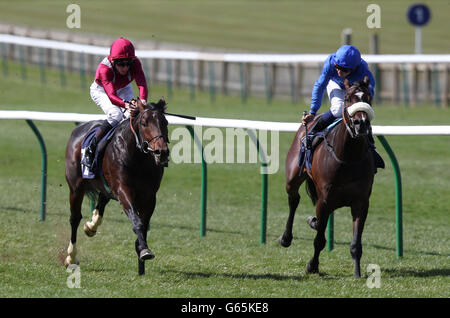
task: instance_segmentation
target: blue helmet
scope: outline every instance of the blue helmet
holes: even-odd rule
[[[352,69],[360,65],[361,61],[361,55],[357,48],[351,45],[345,45],[341,47],[337,50],[337,51],[334,58],[334,63],[344,68]]]

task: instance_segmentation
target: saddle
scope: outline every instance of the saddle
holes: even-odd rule
[[[102,170],[101,168],[104,151],[107,145],[111,140],[118,125],[114,126],[106,134],[98,143],[92,168],[88,167],[81,163],[82,178],[87,179],[93,179],[100,174]],[[83,162],[84,157],[85,153],[96,133],[99,128],[100,124],[91,129],[82,142],[81,153],[81,162]]]
[[[323,130],[308,135],[312,140],[311,147],[309,150],[306,145],[306,135],[301,140],[301,145],[299,154],[298,165],[301,169],[299,170],[301,174],[304,166],[308,170],[312,170],[312,164],[313,154],[318,145],[323,141],[326,136],[343,118],[339,118]]]

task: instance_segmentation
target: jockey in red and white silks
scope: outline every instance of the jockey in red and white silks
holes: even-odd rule
[[[91,97],[96,104],[104,111],[107,116],[108,123],[114,126],[122,120],[123,116],[129,115],[125,109],[129,107],[124,103],[134,97],[131,82],[135,79],[139,92],[139,97],[145,105],[148,95],[148,90],[145,75],[143,71],[141,62],[135,55],[135,50],[133,44],[128,40],[124,38],[119,38],[112,44],[109,56],[105,57],[99,65],[96,72],[95,79],[90,88]]]
[[[92,167],[98,141],[113,127],[130,116],[129,110],[135,106],[129,102],[134,96],[131,82],[135,79],[139,92],[139,97],[145,106],[148,95],[148,91],[147,84],[141,61],[135,55],[135,50],[133,44],[127,39],[121,37],[113,42],[110,49],[110,54],[101,61],[96,71],[95,79],[90,88],[90,95],[95,104],[101,108],[107,117],[106,121],[99,127],[94,138],[85,153],[83,164],[88,167]]]

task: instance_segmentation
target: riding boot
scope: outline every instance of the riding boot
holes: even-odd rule
[[[99,142],[103,137],[111,128],[112,127],[106,120],[99,126],[95,128],[97,128],[96,132],[84,154],[84,158],[81,163],[86,166],[90,168],[93,168],[94,162],[95,159],[97,146]]]
[[[313,141],[315,137],[315,134],[323,130],[329,126],[331,124],[332,124],[335,119],[334,115],[333,115],[330,110],[321,116],[311,130],[309,130],[307,135],[305,139],[306,143],[306,148],[308,149],[312,149],[313,145]]]
[[[383,169],[385,168],[385,164],[384,161],[380,155],[376,150],[375,143],[372,133],[372,129],[370,128],[368,135],[369,148],[371,149],[374,161],[375,167],[375,173],[377,172],[377,168],[381,168]]]

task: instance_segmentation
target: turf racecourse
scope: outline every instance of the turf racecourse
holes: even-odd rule
[[[314,231],[307,226],[306,217],[314,214],[314,209],[302,186],[302,199],[294,224],[294,239],[290,248],[284,249],[275,240],[282,234],[287,216],[287,197],[284,190],[284,157],[293,137],[292,133],[280,133],[280,170],[269,177],[267,245],[259,245],[260,176],[258,164],[213,164],[208,166],[208,212],[207,235],[202,239],[199,234],[200,210],[200,164],[171,164],[164,176],[149,234],[149,245],[157,257],[148,263],[145,277],[137,276],[137,263],[134,247],[135,234],[117,202],[111,202],[107,207],[104,220],[95,238],[85,237],[80,225],[78,245],[81,279],[79,288],[67,288],[69,274],[61,264],[70,237],[68,191],[64,176],[64,153],[65,145],[74,123],[36,122],[45,139],[48,152],[48,187],[47,220],[39,223],[40,173],[40,154],[36,138],[23,120],[1,120],[0,125],[0,297],[224,297],[286,297],[291,298],[314,297],[449,297],[450,273],[450,217],[448,203],[450,196],[450,172],[448,168],[450,141],[448,137],[387,137],[400,163],[403,180],[404,220],[404,257],[398,260],[395,253],[395,214],[394,178],[390,161],[379,143],[378,148],[388,167],[376,175],[369,213],[363,237],[362,279],[355,281],[349,247],[352,235],[350,211],[344,208],[335,212],[335,249],[331,252],[324,250],[321,255],[321,275],[306,275],[304,269],[313,252]],[[87,92],[79,89],[77,78],[69,76],[67,88],[59,88],[57,74],[48,74],[46,85],[39,84],[37,70],[30,69],[25,83],[20,78],[20,71],[12,65],[8,77],[0,78],[1,96],[0,109],[98,113]],[[198,93],[194,102],[189,101],[189,92],[177,89],[172,97],[168,97],[169,111],[202,116],[296,122],[307,105],[276,101],[269,105],[263,100],[251,99],[244,105],[235,97],[218,97],[212,104],[207,94]],[[377,105],[375,125],[449,124],[450,110],[427,106],[412,108]],[[366,268],[370,264],[378,264],[381,272],[381,288],[368,288]],[[156,86],[152,88],[152,101],[166,94],[165,87]],[[83,225],[90,213],[85,201]]]

